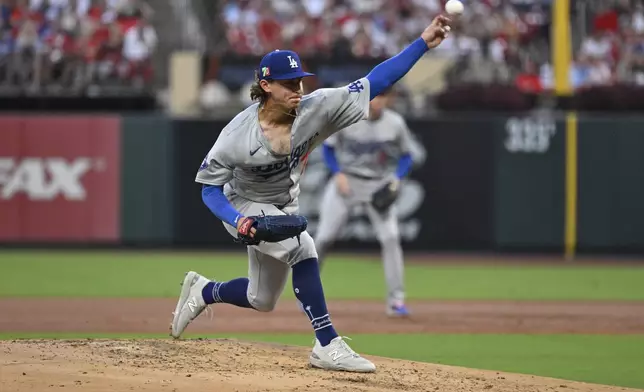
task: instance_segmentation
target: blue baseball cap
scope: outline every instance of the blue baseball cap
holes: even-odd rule
[[[294,51],[286,50],[275,50],[265,55],[260,62],[258,73],[259,79],[272,80],[282,80],[295,79],[310,76],[314,76],[314,74],[302,71],[300,57]]]

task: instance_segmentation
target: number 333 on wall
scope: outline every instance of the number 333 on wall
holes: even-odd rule
[[[549,150],[551,139],[556,133],[556,125],[554,120],[548,120],[524,119],[515,117],[508,120],[505,125],[506,137],[504,144],[507,150],[512,153],[544,153]]]

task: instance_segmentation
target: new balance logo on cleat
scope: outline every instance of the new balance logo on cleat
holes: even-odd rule
[[[332,359],[335,362],[343,356],[344,355],[337,350],[334,350],[329,353],[329,355]]]
[[[188,306],[191,312],[195,312],[195,311],[197,307],[197,302],[196,297],[192,297],[191,300],[188,301]]]

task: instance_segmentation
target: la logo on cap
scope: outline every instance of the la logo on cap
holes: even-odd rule
[[[288,55],[290,56],[287,56],[289,60],[289,64],[291,68],[298,68],[299,65],[298,64],[296,60],[292,58],[292,56]]]

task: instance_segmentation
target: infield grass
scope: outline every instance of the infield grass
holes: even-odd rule
[[[353,335],[351,345],[358,351],[368,354],[419,361],[546,376],[572,380],[639,388],[644,388],[644,336],[566,335],[537,335],[389,334],[385,335]],[[244,251],[235,254],[208,252],[48,251],[0,251],[0,297],[175,297],[177,285],[186,270],[195,270],[209,277],[225,280],[247,275],[247,259]],[[605,266],[467,265],[457,264],[429,265],[411,264],[406,267],[406,282],[410,299],[520,300],[644,300],[644,266]],[[330,299],[382,299],[385,289],[382,269],[379,258],[330,257],[323,274],[325,291]],[[313,337],[309,334],[228,334],[210,336],[311,346]],[[0,339],[31,338],[168,338],[166,335],[75,334],[39,333],[0,333]],[[290,282],[283,297],[293,298]]]
[[[361,353],[409,360],[466,367],[528,374],[594,383],[636,388],[644,388],[644,373],[640,370],[644,360],[644,336],[560,335],[501,335],[479,334],[473,335],[453,334],[399,334],[377,335],[360,334],[351,336],[351,346]],[[281,334],[261,335],[253,334],[191,335],[187,333],[186,337],[235,338],[245,340],[270,342],[312,347],[312,336],[308,334]],[[74,334],[20,333],[14,334],[0,333],[0,339],[29,338],[53,338],[64,339],[87,338],[156,338],[167,339],[167,335]]]
[[[237,254],[159,252],[90,251],[0,251],[0,297],[176,297],[176,288],[186,270],[194,270],[212,278],[224,280],[247,275],[247,259],[244,251]],[[644,300],[644,266],[617,266],[613,267],[583,266],[492,265],[486,266],[458,265],[431,265],[409,264],[405,271],[409,299],[468,299],[543,300]],[[382,299],[385,292],[383,275],[380,259],[374,258],[330,257],[323,272],[325,291],[329,299]],[[290,281],[284,293],[284,298],[293,298]]]

